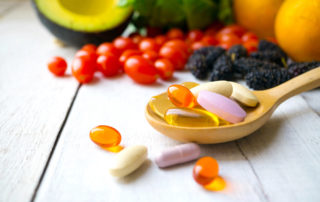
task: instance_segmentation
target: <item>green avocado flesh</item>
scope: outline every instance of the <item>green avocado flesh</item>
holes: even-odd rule
[[[118,26],[122,23],[126,21],[131,14],[132,10],[131,8],[122,8],[117,6],[119,0],[53,0],[34,0],[37,8],[43,15],[51,21],[59,25],[74,31],[89,32],[98,32],[112,29]]]

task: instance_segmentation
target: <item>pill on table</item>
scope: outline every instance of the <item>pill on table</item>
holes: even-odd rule
[[[155,163],[161,168],[162,168],[182,163],[190,161],[198,158],[200,154],[200,148],[197,144],[193,143],[186,143],[188,144],[183,144],[175,146],[164,151],[155,158]]]
[[[198,83],[194,82],[184,82],[182,83],[181,84],[181,85],[186,87],[186,88],[190,89],[199,85]]]
[[[201,185],[206,185],[211,183],[218,175],[219,171],[219,167],[218,163],[214,158],[207,156],[199,159],[196,163],[193,169],[193,177],[196,182]]]
[[[227,97],[230,97],[232,93],[233,89],[231,84],[227,81],[212,81],[214,82],[210,82],[204,83],[190,89],[190,90],[196,98],[197,98],[200,92],[203,91],[208,91],[217,93],[223,95]]]
[[[143,162],[147,159],[147,149],[145,146],[141,145],[138,145],[134,146],[128,147],[122,150],[116,157],[114,164],[110,169],[109,171],[112,176],[121,177],[123,177],[131,173],[141,166]]]
[[[243,121],[246,116],[246,112],[234,101],[233,100],[219,94],[207,91],[201,91],[199,94],[197,101],[199,105],[200,105],[205,109],[215,114],[225,120],[232,123],[237,123]]]
[[[109,126],[103,125],[101,125],[91,129],[90,134],[90,139],[96,144],[102,147],[113,147],[119,145],[119,144],[121,140],[121,136],[119,132],[114,128]]]
[[[219,118],[214,114],[210,112],[203,109],[193,108],[194,109],[184,108],[171,108],[167,110],[165,114],[164,119],[168,124],[177,126],[196,127],[203,127],[218,126],[219,124]]]
[[[172,85],[167,88],[167,93],[170,100],[175,106],[180,107],[184,107],[191,108],[195,106],[196,104],[196,99],[193,94],[192,94],[188,88],[181,85],[175,84]]]
[[[249,89],[242,85],[234,82],[230,82],[233,88],[232,94],[231,97],[232,98],[242,104],[246,106],[253,107],[255,107],[258,103],[259,102],[257,98]]]

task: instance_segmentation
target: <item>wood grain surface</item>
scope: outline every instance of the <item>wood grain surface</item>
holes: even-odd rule
[[[218,160],[220,167],[220,174],[228,184],[224,190],[217,192],[207,191],[196,184],[192,177],[193,162],[160,170],[153,162],[154,157],[162,150],[180,143],[163,136],[149,126],[144,116],[144,108],[151,96],[161,93],[172,83],[179,83],[185,81],[196,81],[189,72],[178,72],[171,82],[160,82],[151,86],[143,86],[135,84],[125,75],[110,79],[104,79],[98,74],[92,84],[80,86],[69,74],[63,78],[55,78],[46,70],[46,62],[51,56],[62,55],[70,62],[75,50],[67,47],[63,48],[56,46],[51,35],[41,26],[32,9],[29,1],[19,1],[8,3],[2,0],[0,4],[0,60],[0,202],[31,201],[51,202],[62,201],[188,201],[263,201],[279,201],[283,202],[320,201],[320,146],[320,129],[319,104],[320,88],[294,97],[281,104],[267,124],[249,136],[234,142],[212,145],[201,145],[201,156],[212,156]],[[122,179],[115,179],[108,174],[108,167],[116,154],[109,152],[98,147],[89,140],[89,129],[101,124],[109,125],[119,129],[123,139],[121,145],[126,146],[140,144],[147,145],[149,152],[149,160],[142,167],[132,174]]]

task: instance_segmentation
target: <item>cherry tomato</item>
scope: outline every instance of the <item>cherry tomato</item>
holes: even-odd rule
[[[117,75],[121,69],[121,66],[117,57],[114,55],[110,53],[108,53],[104,55],[100,55],[97,59],[97,63],[98,69],[102,72],[104,76],[109,77]]]
[[[72,75],[81,83],[89,83],[93,78],[95,70],[95,63],[92,62],[89,58],[85,57],[75,57],[72,63]]]
[[[241,39],[243,43],[248,41],[251,40],[257,40],[258,42],[258,39],[257,35],[252,32],[246,32],[241,38]]]
[[[219,43],[218,46],[222,47],[223,49],[228,50],[234,45],[235,45],[235,44],[228,42],[221,42],[223,43]]]
[[[130,37],[135,44],[139,44],[140,42],[144,37],[142,36],[138,33],[133,33],[135,34],[130,34]]]
[[[150,60],[148,61],[155,62],[153,61],[157,60],[158,56],[158,53],[154,51],[150,50],[146,51],[142,54],[142,58],[143,56],[144,58]]]
[[[174,66],[173,65],[168,59],[163,58],[161,59],[156,60],[154,64],[161,79],[166,80],[170,80],[168,79],[172,78],[174,70]]]
[[[164,35],[159,35],[154,38],[156,42],[159,46],[161,46],[169,39]]]
[[[266,40],[276,44],[278,44],[278,40],[277,42],[276,38],[272,37],[266,37]]]
[[[200,41],[201,40],[204,34],[203,33],[201,30],[193,30],[189,31],[189,32],[187,36],[187,40],[191,41],[189,42],[193,42]]]
[[[147,36],[150,37],[156,37],[158,35],[162,34],[162,30],[161,28],[153,27],[147,27],[146,32],[147,32]]]
[[[229,25],[221,29],[218,33],[219,34],[230,34],[230,33],[234,34],[239,37],[241,38],[242,36],[246,31],[246,29],[238,25]]]
[[[248,41],[244,43],[243,42],[243,46],[247,49],[248,54],[253,53],[251,52],[256,52],[257,50],[258,45],[258,41],[254,40],[250,40]]]
[[[132,40],[132,39],[124,37],[120,37],[116,38],[113,42],[113,44],[119,51],[123,52],[122,51],[129,49],[136,49],[137,47],[137,46]]]
[[[67,64],[64,58],[58,56],[54,56],[56,57],[51,58],[48,63],[48,67],[49,71],[55,75],[56,76],[62,76],[64,75],[67,68]]]
[[[175,28],[170,29],[167,33],[167,37],[170,39],[184,39],[184,34],[182,30]]]
[[[191,44],[191,49],[194,51],[204,47],[208,46],[210,45],[202,41],[197,41],[199,42],[195,42]]]
[[[235,45],[237,44],[241,44],[241,40],[237,35],[230,33],[226,34],[217,35],[217,38],[220,43],[227,43]]]
[[[213,46],[217,45],[219,42],[214,36],[204,36],[201,41],[202,42],[205,44]]]
[[[85,45],[80,49],[83,50],[90,52],[96,52],[97,46],[93,44],[87,44]]]
[[[157,72],[153,64],[149,61],[141,56],[131,56],[130,58],[126,60],[125,64],[124,69],[127,75],[132,78],[135,82],[142,84],[150,84],[154,83],[157,79]]]
[[[139,50],[133,49],[127,49],[129,50],[125,50],[121,55],[119,59],[120,64],[124,66],[126,60],[130,57],[136,55],[140,55],[143,53]]]
[[[99,55],[103,55],[107,53],[111,53],[115,55],[119,55],[119,51],[117,49],[112,43],[106,42],[101,44],[100,44],[97,49],[96,52]]]
[[[154,39],[150,38],[145,38],[147,39],[143,39],[139,44],[139,49],[144,52],[145,51],[149,51],[147,50],[153,51],[157,51],[159,50],[159,46]]]
[[[176,48],[181,50],[187,54],[189,54],[190,50],[189,52],[189,48],[186,42],[182,40],[178,39],[172,39],[174,40],[170,40],[166,42],[163,46],[166,46]]]
[[[94,52],[88,52],[90,51],[80,49],[80,50],[76,52],[75,57],[89,60],[92,64],[92,66],[93,64],[95,68],[96,66],[96,60],[98,55]]]
[[[180,70],[184,69],[184,66],[187,60],[188,56],[184,51],[177,47],[167,46],[165,45],[160,49],[159,54],[162,57],[170,60],[174,66],[174,67],[176,70]]]

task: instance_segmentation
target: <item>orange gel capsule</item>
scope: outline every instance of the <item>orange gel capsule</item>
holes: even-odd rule
[[[214,158],[210,157],[206,156],[208,157],[203,157],[198,160],[195,165],[193,169],[193,177],[198,184],[203,185],[207,185],[211,183],[218,175],[219,169],[218,163]]]
[[[195,106],[196,104],[196,99],[193,95],[189,89],[181,85],[175,84],[170,86],[169,85],[167,92],[169,98],[172,103],[178,107],[182,107],[191,108]]]
[[[121,140],[121,136],[119,132],[115,129],[109,126],[103,125],[101,125],[94,128],[90,131],[90,139],[96,144],[100,146],[105,148],[108,147],[113,147],[119,145],[119,144]]]

